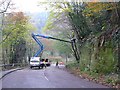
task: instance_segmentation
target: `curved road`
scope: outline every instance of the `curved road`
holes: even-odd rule
[[[32,69],[32,70],[28,68],[11,73],[3,78],[2,81],[2,88],[108,88],[108,87],[98,84],[91,82],[88,81],[75,76],[72,74],[71,74],[68,72],[61,69],[59,69],[53,66],[50,67],[49,67],[42,69]]]

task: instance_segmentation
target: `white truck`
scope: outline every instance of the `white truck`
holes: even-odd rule
[[[30,68],[32,69],[33,67],[37,67],[40,68],[38,69],[43,68],[44,64],[45,63],[41,62],[40,57],[31,57],[30,62]]]

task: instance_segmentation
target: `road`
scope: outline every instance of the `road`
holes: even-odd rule
[[[30,68],[22,69],[24,70],[19,70],[15,72],[13,72],[6,76],[2,79],[2,88],[107,88],[107,87],[102,85],[91,82],[88,81],[80,78],[62,69],[57,68],[54,66],[50,66],[52,67],[48,67],[43,69],[33,69],[31,70]]]

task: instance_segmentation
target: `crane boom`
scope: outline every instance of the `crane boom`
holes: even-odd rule
[[[56,38],[49,36],[42,35],[40,34],[36,34],[32,33],[32,36],[35,41],[39,44],[40,48],[34,56],[34,57],[38,57],[39,54],[42,53],[43,49],[44,49],[43,45],[39,40],[37,37],[37,36],[40,37],[48,39],[51,39],[60,41],[64,42],[71,43],[72,48],[74,52],[75,57],[79,64],[79,61],[80,57],[78,52],[77,49],[76,43],[75,40],[77,39],[73,39],[70,41],[65,40]]]
[[[42,54],[43,49],[44,49],[43,45],[37,37],[40,37],[48,39],[52,39],[61,41],[71,43],[71,41],[68,41],[56,38],[52,37],[39,34],[36,34],[32,33],[32,35],[33,39],[37,42],[40,47],[40,49],[36,52],[38,53],[35,53],[34,57],[38,57],[41,52]]]
[[[40,49],[35,53],[34,57],[38,57],[41,52],[42,54],[43,49],[44,49],[43,45],[40,41],[36,36],[40,36],[37,34],[32,33],[32,35],[33,39],[37,42],[40,47]]]

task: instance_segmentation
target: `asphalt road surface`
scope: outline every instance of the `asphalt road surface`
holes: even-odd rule
[[[13,72],[6,76],[2,79],[2,88],[109,88],[107,87],[99,84],[93,83],[95,82],[90,82],[86,80],[80,78],[62,69],[57,68],[54,66],[50,66],[52,67],[48,67],[43,69],[32,69],[28,68],[21,70],[19,70],[15,72]]]

